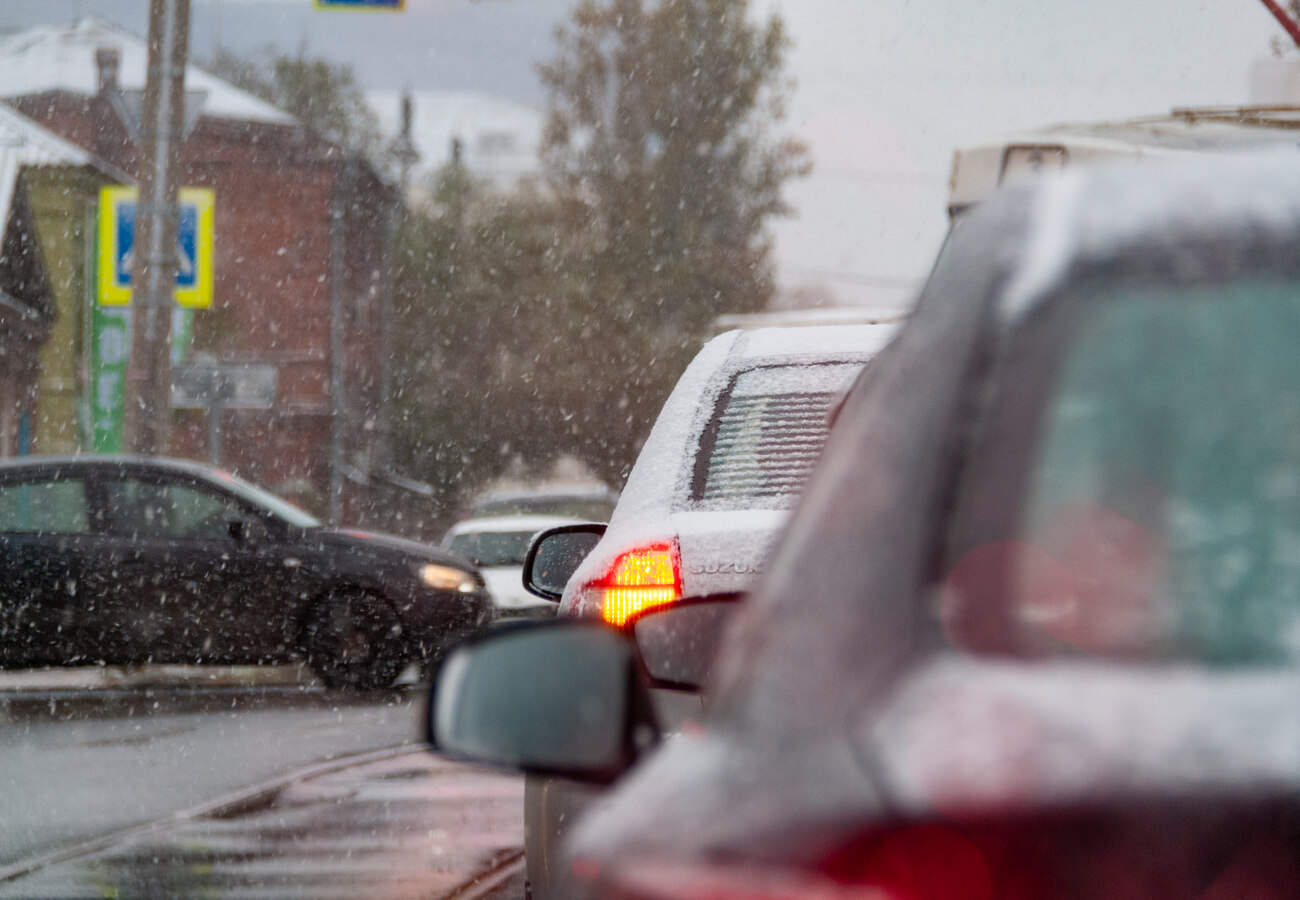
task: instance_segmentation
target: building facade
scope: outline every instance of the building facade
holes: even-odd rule
[[[396,193],[366,162],[314,134],[282,112],[193,68],[187,73],[186,134],[180,152],[183,185],[211,189],[215,195],[213,305],[194,313],[187,358],[237,377],[256,371],[262,389],[259,400],[221,409],[213,404],[174,409],[170,453],[220,463],[246,477],[292,496],[318,512],[356,523],[368,518],[371,476],[385,467],[388,432],[385,382],[390,297],[387,270],[388,243]],[[0,73],[0,94],[13,109],[83,150],[130,182],[141,166],[138,121],[146,46],[142,39],[92,18],[63,29],[46,29],[0,41],[0,58],[23,66],[22,81],[8,84]],[[59,314],[75,316],[75,298]]]

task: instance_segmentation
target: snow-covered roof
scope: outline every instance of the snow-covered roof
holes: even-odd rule
[[[447,533],[447,538],[457,535],[472,533],[535,533],[542,530],[562,525],[583,523],[587,520],[570,516],[513,515],[469,519],[456,523]]]
[[[530,107],[484,92],[419,90],[410,92],[412,103],[412,142],[420,157],[412,169],[417,174],[431,172],[451,161],[452,139],[460,139],[461,161],[470,171],[480,176],[498,179],[514,179],[536,172],[539,166],[537,153],[541,138],[544,118],[542,113]],[[374,111],[386,136],[397,137],[401,127],[401,90],[373,90],[366,92],[366,99]]]
[[[1223,248],[1282,246],[1289,252],[1300,229],[1300,169],[1293,146],[1286,149],[1254,154],[1198,154],[1139,171],[1123,164],[1071,168],[1036,185],[1014,188],[1001,199],[1008,206],[1024,204],[1030,223],[1029,237],[1016,239],[1022,251],[1018,265],[1000,299],[999,310],[1006,320],[1017,320],[1059,289],[1064,278],[1075,266],[1118,266],[1118,255],[1141,253],[1150,271],[1196,273]]]
[[[736,346],[737,356],[746,360],[780,359],[786,357],[815,356],[823,360],[844,359],[866,360],[882,349],[898,330],[898,321],[866,324],[761,328],[741,333]]]
[[[94,17],[85,17],[68,26],[40,26],[0,37],[0,97],[13,97],[53,90],[62,90],[90,96],[97,92],[96,49],[110,47],[119,50],[119,85],[124,90],[143,90],[147,65],[147,45],[145,40],[117,26]],[[286,124],[295,123],[293,117],[274,106],[192,65],[186,68],[186,90],[204,93],[203,115],[229,119]]]
[[[52,165],[85,166],[96,162],[90,154],[0,103],[0,233],[7,224],[20,170],[25,166],[45,166]]]

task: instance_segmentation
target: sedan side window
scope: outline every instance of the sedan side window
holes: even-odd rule
[[[110,482],[105,487],[110,532],[119,536],[213,540],[230,539],[229,522],[241,516],[238,506],[228,498],[187,485],[154,483],[135,480]]]
[[[21,533],[81,534],[89,531],[85,482],[78,480],[46,480],[42,481],[27,481],[0,485],[0,532]]]

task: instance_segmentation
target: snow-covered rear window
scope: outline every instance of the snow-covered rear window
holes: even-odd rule
[[[830,405],[861,368],[861,363],[826,363],[758,367],[737,374],[719,402],[718,410],[702,438],[692,486],[692,500],[711,508],[732,509],[790,507],[809,476],[828,435]]]

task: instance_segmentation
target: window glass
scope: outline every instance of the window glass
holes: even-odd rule
[[[106,483],[106,497],[110,533],[122,536],[221,540],[229,537],[228,522],[239,515],[238,507],[227,498],[189,486],[176,484],[165,485],[133,480],[125,480]]]
[[[55,481],[34,481],[0,485],[0,532],[17,533],[88,533],[88,516],[85,485],[81,480],[59,480]]]
[[[863,366],[853,363],[761,367],[738,374],[723,400],[720,415],[705,434],[697,461],[694,499],[717,508],[783,508],[791,506],[806,481],[828,435],[830,405]]]
[[[1006,544],[976,548],[954,571],[955,603],[997,602],[994,592],[970,589],[975,572],[1000,573],[1009,602],[1004,621],[1017,651],[1035,655],[1086,655],[1148,659],[1193,659],[1226,664],[1300,660],[1300,403],[1300,297],[1283,285],[1243,284],[1195,290],[1138,290],[1080,305],[1085,313],[1044,410],[1037,453],[1030,467],[1017,532]]]
[[[498,566],[521,566],[534,533],[530,530],[520,532],[486,532],[466,533],[453,536],[448,548],[466,557],[479,566],[489,567]]]
[[[476,502],[468,509],[462,518],[483,518],[513,515],[541,515],[566,516],[590,521],[605,522],[610,518],[617,498],[611,493],[603,493],[599,495],[581,494],[568,495],[560,493],[552,494],[541,493],[528,495],[490,496]]]

